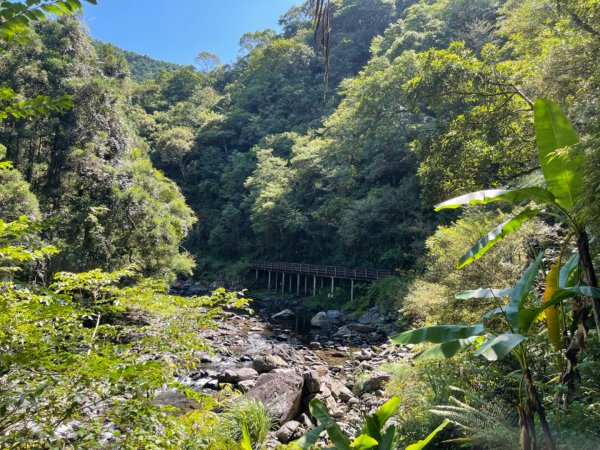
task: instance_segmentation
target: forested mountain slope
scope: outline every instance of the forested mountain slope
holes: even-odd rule
[[[96,49],[99,53],[106,52],[114,53],[116,58],[124,58],[127,62],[130,72],[131,78],[137,82],[142,82],[146,80],[155,78],[164,71],[169,71],[176,70],[180,65],[173,63],[159,60],[127,50],[123,50],[109,43],[105,43],[94,40],[93,43]]]
[[[282,17],[282,36],[271,31],[246,34],[241,41],[245,54],[235,64],[218,68],[205,76],[184,68],[135,87],[133,97],[139,131],[152,148],[153,161],[179,184],[199,218],[187,243],[199,257],[202,270],[210,270],[248,257],[340,264],[411,268],[424,251],[424,241],[441,219],[430,212],[433,204],[448,196],[483,187],[516,185],[536,168],[531,110],[533,99],[546,94],[566,104],[584,134],[595,129],[595,113],[585,106],[595,95],[595,35],[571,16],[572,10],[591,18],[585,5],[561,8],[548,2],[462,1],[368,1],[334,2],[333,29],[329,94],[323,99],[323,66],[319,52],[314,49],[309,6],[294,8]],[[574,64],[568,60],[575,50],[580,56]],[[570,77],[556,74],[562,70],[569,71]]]

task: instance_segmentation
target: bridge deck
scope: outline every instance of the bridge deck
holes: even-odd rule
[[[360,268],[350,268],[335,266],[314,265],[299,263],[276,262],[260,261],[251,261],[250,265],[252,269],[298,274],[313,275],[323,277],[363,281],[375,281],[392,275],[391,271],[387,270]]]

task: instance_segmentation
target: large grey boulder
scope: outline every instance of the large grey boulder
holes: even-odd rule
[[[304,381],[303,377],[291,369],[287,370],[280,369],[275,372],[266,373],[259,376],[254,387],[246,394],[250,397],[260,401],[268,407],[274,415],[276,419],[283,423],[287,422],[293,419],[300,413],[302,392]]]
[[[360,333],[369,333],[377,330],[373,326],[359,323],[351,323],[347,325],[347,328],[353,331]]]
[[[284,359],[279,356],[272,354],[260,354],[255,356],[252,363],[253,368],[259,373],[266,373],[278,368],[283,368],[288,367],[288,363]]]
[[[342,324],[346,319],[345,314],[338,310],[329,310],[327,311],[322,311],[313,316],[311,320],[311,326],[318,328],[325,327],[329,325],[338,326]]]
[[[317,370],[310,370],[303,373],[305,389],[309,394],[313,394],[321,392],[321,380],[319,374]]]
[[[300,422],[293,420],[282,425],[276,433],[276,436],[279,441],[285,444],[289,442],[293,439],[298,437],[302,434],[302,430]]]
[[[366,393],[374,392],[378,390],[382,389],[386,382],[390,381],[390,375],[381,371],[377,371],[370,374],[367,378],[361,385],[361,392]]]
[[[311,325],[318,328],[322,327],[327,324],[328,320],[327,317],[327,313],[323,311],[321,311],[316,314],[316,315],[312,317],[311,321]]]
[[[227,370],[223,373],[218,375],[219,382],[230,383],[238,383],[241,381],[254,379],[258,376],[258,372],[251,368],[245,367],[244,368],[232,369]]]
[[[327,318],[327,320],[331,323],[335,325],[338,325],[346,320],[346,318],[345,314],[338,310],[329,310],[326,312]]]
[[[274,320],[289,320],[295,317],[295,312],[289,309],[285,309],[275,314],[270,317]]]

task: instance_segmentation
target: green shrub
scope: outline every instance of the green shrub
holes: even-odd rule
[[[219,424],[220,433],[226,438],[232,439],[236,442],[241,442],[243,438],[243,433],[244,427],[247,431],[253,448],[260,448],[266,437],[275,424],[275,420],[272,414],[265,406],[262,402],[247,398],[240,398],[232,401],[227,405],[221,416],[221,420]]]

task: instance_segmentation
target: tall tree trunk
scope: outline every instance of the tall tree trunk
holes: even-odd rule
[[[545,415],[545,410],[542,404],[530,370],[529,368],[525,368],[524,375],[527,385],[527,395],[528,399],[526,408],[531,412],[530,416],[537,412],[545,440],[544,449],[551,450],[556,450],[556,446]]]
[[[585,230],[583,230],[578,234],[577,245],[580,258],[581,270],[581,280],[586,286],[598,287],[597,280],[591,256],[588,236]],[[586,302],[591,303],[595,323],[599,338],[600,336],[600,299],[586,297]]]
[[[518,405],[518,409],[520,430],[520,440],[521,450],[537,450],[537,447],[535,431],[535,420],[533,411],[530,408],[529,401],[528,404],[523,407],[522,405]]]

